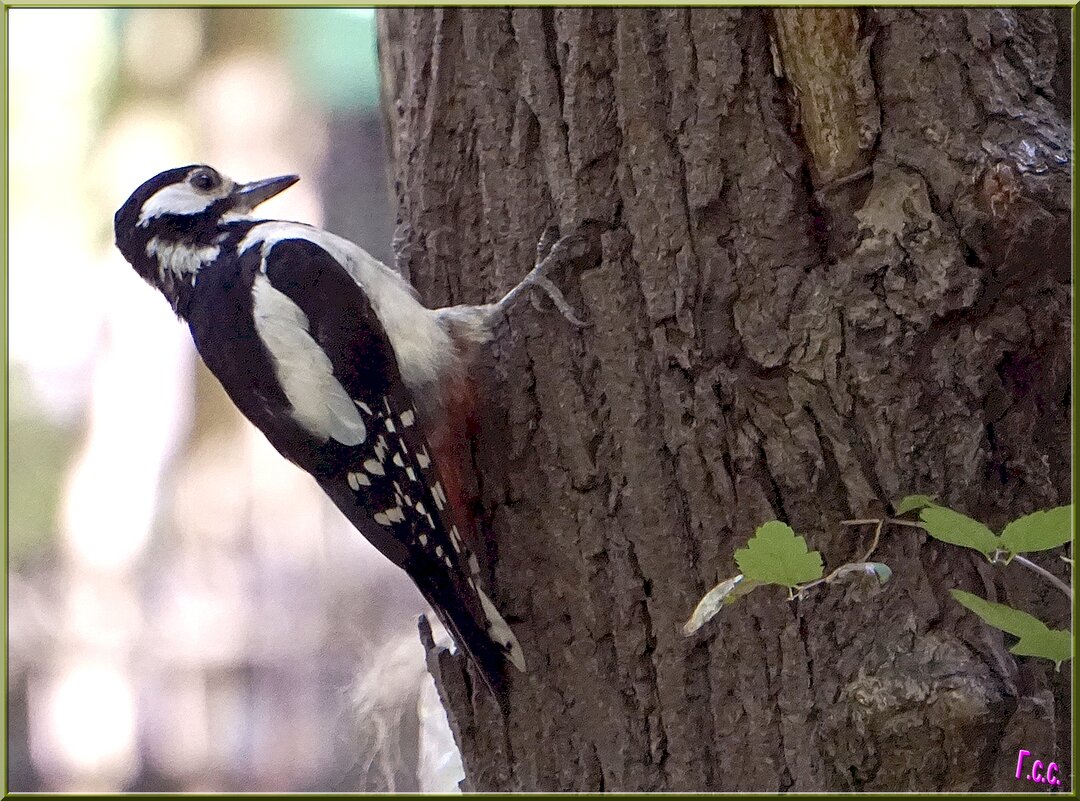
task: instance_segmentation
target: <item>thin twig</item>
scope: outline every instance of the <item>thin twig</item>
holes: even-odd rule
[[[869,549],[861,561],[864,562],[868,562],[870,558],[876,549],[879,543],[881,533],[884,525],[888,521],[881,519],[876,526],[873,540]]]
[[[1046,579],[1071,600],[1073,596],[1071,587],[1049,571],[1021,555],[1013,555],[1009,561],[1016,561],[1030,570],[1037,573]],[[859,519],[855,520],[840,521],[842,525],[864,525],[875,524],[879,525],[874,542],[875,548],[877,543],[877,537],[880,533],[880,523],[886,522],[892,525],[906,526],[925,530],[925,526],[920,523],[895,519],[880,520],[876,519]],[[995,563],[1008,563],[998,558],[996,554],[991,561]],[[868,557],[862,560],[867,561]]]
[[[1071,587],[1049,571],[1028,559],[1020,555],[1014,555],[1011,561],[1017,562],[1040,575],[1046,579],[1054,586],[1068,597],[1071,602],[1073,595]]]
[[[849,526],[876,525],[874,537],[870,548],[861,561],[866,563],[878,545],[882,529],[885,524],[910,527],[927,530],[922,523],[891,518],[855,519],[841,521],[841,525]],[[1073,595],[1071,587],[1066,583],[1049,571],[1028,559],[1018,554],[1012,556],[1009,561],[1015,561],[1046,579],[1056,588],[1072,601]],[[792,594],[791,598],[801,598],[804,592],[811,588],[830,581],[844,566],[842,565],[827,576],[801,586]],[[995,555],[991,562],[996,563],[1007,563]],[[1071,560],[1066,557],[1062,558],[1071,564]]]
[[[797,590],[793,592],[789,591],[789,599],[793,599],[802,597],[803,593],[808,590],[823,583],[828,583],[849,563],[845,563],[834,570],[826,576],[803,585],[799,586]],[[867,522],[876,522],[876,526],[873,540],[869,549],[860,562],[867,562],[877,547],[883,527],[887,520],[885,519],[879,519],[874,521],[864,521]]]
[[[851,526],[866,525],[877,525],[883,521],[891,525],[903,526],[915,528],[926,529],[923,524],[918,522],[892,518],[876,519],[858,519],[841,521],[841,525]]]
[[[801,599],[806,591],[827,581],[827,577],[825,577],[797,587],[798,588],[789,588],[789,596],[788,601],[792,600]]]

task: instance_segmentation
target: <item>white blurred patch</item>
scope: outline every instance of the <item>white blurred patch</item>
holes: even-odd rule
[[[424,674],[419,702],[420,726],[420,756],[419,775],[420,791],[426,793],[449,793],[460,792],[460,783],[464,778],[463,764],[432,676]]]
[[[108,320],[93,374],[88,434],[72,471],[62,510],[62,531],[74,556],[89,567],[114,570],[127,568],[141,552],[149,537],[157,503],[158,483],[162,468],[173,453],[185,429],[190,409],[192,352],[189,335],[150,288],[118,271],[109,279],[115,304],[108,307]]]
[[[121,56],[125,70],[141,84],[155,89],[177,84],[191,73],[204,49],[203,16],[206,10],[197,8],[130,8]]]
[[[219,168],[241,182],[288,173],[304,176],[298,185],[259,206],[257,217],[265,219],[288,219],[303,220],[318,225],[322,220],[321,205],[314,182],[310,180],[328,147],[326,125],[320,114],[305,107],[286,64],[268,55],[250,52],[235,53],[232,58],[209,65],[193,86],[190,116],[199,120],[202,134],[210,145],[200,160]],[[252,137],[251,131],[259,131],[259,136]]]
[[[95,187],[100,195],[97,199],[105,208],[114,211],[120,207],[136,187],[157,173],[170,168],[203,161],[193,130],[177,117],[176,110],[158,100],[151,98],[121,111],[113,118],[103,134],[103,144],[96,154],[93,174]],[[131,272],[131,267],[121,258],[119,262]]]
[[[358,722],[368,741],[363,744],[370,770],[380,773],[375,784],[393,789],[394,774],[403,768],[402,738],[419,736],[419,760],[417,775],[420,792],[460,792],[458,784],[464,777],[461,760],[432,679],[426,669],[423,647],[413,630],[390,641],[374,655],[352,692]],[[417,724],[410,714],[415,709],[420,724],[418,734],[409,729]]]
[[[137,767],[135,746],[136,730],[136,708],[129,675],[111,662],[84,660],[63,669],[35,693],[43,715],[31,721],[31,749],[35,762],[79,783],[104,781],[121,786]]]
[[[325,546],[324,528],[330,502],[311,476],[281,456],[258,429],[245,421],[243,428],[245,455],[251,492],[248,518],[257,551],[268,564],[309,568],[317,563]],[[349,538],[363,539],[349,525]]]
[[[87,363],[92,359],[101,320],[101,309],[95,302],[100,263],[96,253],[108,220],[86,211],[94,199],[84,180],[85,162],[96,139],[91,134],[99,112],[98,93],[110,72],[109,11],[97,9],[21,9],[9,9],[8,64],[9,97],[8,136],[10,159],[8,220],[9,356],[13,364],[25,365],[50,417],[72,419],[79,411],[88,387]]]

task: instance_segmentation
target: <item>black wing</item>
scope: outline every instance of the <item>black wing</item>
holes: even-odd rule
[[[300,465],[313,474],[328,495],[358,529],[391,560],[406,570],[459,644],[470,655],[496,693],[501,683],[503,661],[509,658],[522,668],[518,642],[479,585],[477,561],[455,527],[417,408],[400,375],[394,351],[365,293],[336,259],[312,241],[289,238],[274,244],[265,258],[265,274],[273,287],[290,298],[306,315],[311,336],[331,361],[334,375],[359,409],[367,431],[363,443],[347,446],[331,440],[320,448],[315,462]]]

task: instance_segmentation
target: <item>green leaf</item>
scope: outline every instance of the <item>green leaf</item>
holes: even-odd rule
[[[1019,656],[1032,656],[1053,660],[1059,668],[1062,661],[1070,659],[1072,654],[1072,637],[1069,631],[1049,629],[1046,624],[1029,614],[1002,604],[990,602],[978,596],[956,589],[949,591],[955,599],[990,625],[1020,638],[1018,642],[1010,648],[1010,652]]]
[[[926,529],[931,536],[941,541],[978,550],[988,557],[1000,547],[1000,540],[990,529],[980,522],[945,507],[932,506],[921,509],[920,515]]]
[[[750,579],[762,583],[769,583],[792,587],[802,583],[819,579],[823,574],[823,566],[820,552],[808,550],[805,538],[796,535],[790,527],[779,521],[771,521],[760,526],[745,548],[736,551],[735,558],[740,570]]]
[[[900,516],[908,512],[920,509],[927,507],[936,506],[936,496],[916,494],[906,496],[895,505],[895,515]]]
[[[991,602],[965,591],[954,589],[949,592],[955,599],[990,625],[1018,637],[1033,634],[1047,629],[1044,623],[1031,615],[1003,604]]]
[[[1032,656],[1053,660],[1060,669],[1060,663],[1071,658],[1072,654],[1072,637],[1070,632],[1062,630],[1050,630],[1044,625],[1042,630],[1023,635],[1018,643],[1009,649],[1011,653],[1021,656]]]
[[[1006,526],[1001,536],[1001,545],[1013,554],[1046,550],[1054,548],[1069,542],[1072,537],[1072,505],[1068,505],[1033,513],[1013,521]]]

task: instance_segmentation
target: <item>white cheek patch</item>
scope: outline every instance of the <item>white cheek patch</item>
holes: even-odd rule
[[[356,405],[334,375],[331,361],[310,334],[308,319],[302,310],[286,295],[272,286],[268,277],[261,273],[256,275],[252,291],[256,332],[270,353],[278,381],[293,408],[292,415],[296,422],[322,441],[333,439],[347,446],[359,445],[366,440],[366,428]]]
[[[165,214],[190,215],[198,214],[204,211],[221,196],[217,193],[210,195],[195,190],[186,182],[169,185],[152,195],[142,206],[138,223],[139,227],[146,227],[152,219]]]

